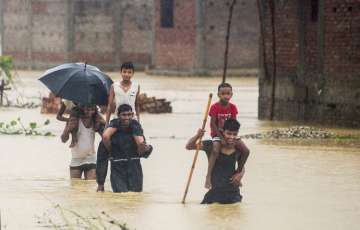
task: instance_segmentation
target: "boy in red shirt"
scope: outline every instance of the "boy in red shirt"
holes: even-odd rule
[[[220,143],[223,138],[223,130],[222,130],[225,120],[231,118],[236,119],[238,112],[236,107],[237,106],[229,102],[233,94],[232,91],[232,86],[228,83],[223,83],[218,86],[218,93],[219,101],[213,104],[210,109],[209,114],[211,121],[210,125],[211,129],[211,136],[213,140],[213,149],[209,158],[207,175],[206,178],[205,187],[209,189],[211,188],[211,176],[214,165],[217,158],[220,152],[221,145]],[[241,151],[242,158],[247,159],[249,151],[242,141],[238,138],[236,141],[236,149]],[[242,165],[241,167],[243,171],[244,170]]]

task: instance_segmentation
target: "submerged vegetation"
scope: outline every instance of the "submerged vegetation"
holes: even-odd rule
[[[306,126],[293,126],[288,128],[279,128],[268,132],[251,134],[242,135],[241,138],[248,139],[323,139],[344,140],[360,140],[360,136],[346,135],[339,135],[329,131],[322,129],[314,127]]]
[[[11,135],[22,135],[43,136],[55,136],[50,132],[41,130],[41,128],[50,124],[50,120],[48,118],[43,124],[39,124],[35,122],[30,122],[27,127],[24,125],[20,118],[15,119],[17,120],[13,120],[7,123],[3,122],[0,122],[0,134]]]
[[[13,78],[11,74],[11,70],[13,69],[13,61],[11,57],[9,56],[0,56],[0,106],[4,105],[3,104],[4,91],[11,90],[11,87],[8,86],[11,84],[13,84]]]
[[[43,214],[43,216],[39,217],[37,222],[41,227],[53,229],[75,229],[102,230],[115,229],[126,230],[130,230],[125,223],[121,223],[103,211],[100,215],[92,216],[85,216],[73,210],[64,208],[57,204],[58,205],[54,205],[55,214],[48,212]]]

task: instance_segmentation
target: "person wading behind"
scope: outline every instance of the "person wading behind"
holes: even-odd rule
[[[240,125],[237,120],[231,118],[225,121],[222,132],[223,140],[220,144],[219,154],[214,165],[211,177],[211,181],[212,187],[205,195],[201,203],[204,204],[218,203],[225,204],[240,202],[242,198],[239,187],[242,178],[244,174],[243,168],[249,154],[249,150],[243,142],[242,143],[241,151],[236,144],[237,140],[236,139]],[[204,134],[204,130],[200,129],[194,137],[190,138],[186,146],[186,149],[191,150],[196,149],[196,144],[199,138]],[[206,140],[201,143],[200,149],[206,152],[207,156],[210,157],[214,143],[210,140]],[[235,167],[237,162],[237,168]]]
[[[98,187],[96,191],[104,191],[104,186],[108,165],[108,157],[110,154],[111,168],[111,172],[110,179],[113,192],[127,192],[131,191],[136,192],[141,192],[143,187],[143,174],[140,159],[141,157],[146,158],[149,156],[152,151],[152,146],[147,144],[146,144],[142,128],[139,122],[133,119],[134,114],[130,105],[125,104],[118,106],[118,118],[111,121],[109,127],[104,132],[102,141],[99,146],[97,156],[97,166],[96,170]]]
[[[120,71],[122,80],[118,82],[114,82],[111,86],[109,93],[107,110],[106,115],[106,125],[110,121],[111,113],[113,113],[119,106],[123,104],[127,104],[132,107],[132,111],[136,113],[136,117],[139,122],[140,120],[140,113],[139,109],[138,100],[140,92],[140,85],[135,82],[131,80],[134,74],[135,69],[131,62],[126,62],[121,65]]]
[[[205,187],[209,189],[211,188],[211,177],[213,168],[217,157],[218,157],[220,149],[222,138],[223,140],[223,126],[225,121],[230,118],[236,119],[238,112],[236,105],[230,102],[233,94],[232,90],[232,86],[228,83],[223,83],[218,86],[218,93],[219,101],[213,104],[210,109],[209,113],[210,119],[211,117],[210,123],[211,131],[211,135],[213,143],[212,152],[209,157],[208,162],[208,170],[205,183]],[[243,150],[244,146],[241,140],[237,139],[235,142],[235,146],[239,151]],[[244,155],[248,151],[242,151]]]

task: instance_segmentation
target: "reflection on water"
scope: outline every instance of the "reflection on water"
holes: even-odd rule
[[[200,153],[185,206],[180,203],[194,153],[184,149],[185,142],[201,124],[208,93],[215,93],[218,79],[210,78],[171,78],[148,76],[138,72],[135,77],[142,85],[143,90],[150,96],[165,97],[172,101],[174,113],[158,115],[144,114],[141,120],[149,140],[156,148],[150,159],[142,161],[144,173],[144,193],[115,194],[110,192],[110,182],[106,182],[106,193],[96,193],[96,181],[69,180],[69,169],[70,151],[67,144],[62,144],[59,139],[64,123],[56,121],[55,116],[39,114],[39,109],[32,110],[14,109],[0,109],[0,121],[6,121],[20,116],[24,122],[51,120],[49,128],[57,137],[0,136],[0,198],[1,218],[3,229],[42,229],[36,222],[35,215],[40,215],[50,209],[54,203],[86,215],[97,215],[103,211],[137,229],[269,229],[358,229],[360,210],[360,142],[352,140],[245,140],[251,151],[241,192],[244,196],[242,204],[205,206],[199,204],[206,191],[203,187],[207,164],[206,155]],[[284,127],[292,124],[281,122],[271,123],[257,120],[257,101],[258,91],[256,78],[230,78],[229,82],[234,86],[234,101],[239,107],[239,116],[242,126],[240,134],[246,134],[267,131],[277,127]],[[19,75],[30,75],[22,79],[24,89],[22,93],[27,96],[47,93],[46,89],[35,79],[40,73],[26,72]],[[349,133],[359,135],[359,130],[330,129],[339,134]]]

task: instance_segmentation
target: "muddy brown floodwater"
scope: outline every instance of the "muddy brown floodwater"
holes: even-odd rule
[[[56,121],[55,116],[40,114],[40,109],[0,108],[0,121],[9,121],[20,116],[24,122],[33,121],[42,122],[49,118],[51,122],[47,129],[57,135],[56,137],[0,136],[0,198],[1,222],[3,229],[43,229],[36,218],[51,209],[53,204],[59,204],[63,207],[88,215],[96,215],[103,211],[123,222],[133,229],[254,229],[300,230],[307,229],[335,229],[358,230],[360,222],[360,141],[334,141],[330,140],[284,141],[245,140],[251,151],[250,157],[246,165],[246,172],[241,190],[243,197],[243,203],[231,205],[211,205],[207,206],[199,204],[206,191],[203,186],[205,177],[207,162],[204,154],[200,154],[188,195],[186,206],[180,203],[194,153],[183,148],[187,139],[200,127],[208,95],[211,91],[216,96],[216,89],[219,79],[211,78],[197,78],[148,76],[142,73],[136,73],[135,80],[139,81],[147,94],[172,101],[173,113],[156,115],[150,114],[142,114],[141,119],[146,135],[155,148],[151,158],[142,161],[144,173],[144,191],[139,194],[112,194],[108,180],[105,193],[95,193],[96,183],[92,181],[69,181],[68,165],[71,155],[67,144],[62,144],[59,139],[64,123]],[[276,127],[285,127],[292,124],[277,122],[272,123],[257,120],[257,107],[258,87],[256,78],[230,78],[229,82],[234,86],[233,102],[237,104],[239,112],[239,119],[242,124],[240,135],[270,130]],[[18,85],[22,96],[37,98],[40,94],[46,95],[48,91],[37,79],[41,72],[20,72],[21,81]],[[359,130],[330,129],[337,133],[349,133],[360,135]],[[119,75],[112,73],[113,79],[119,79]]]

